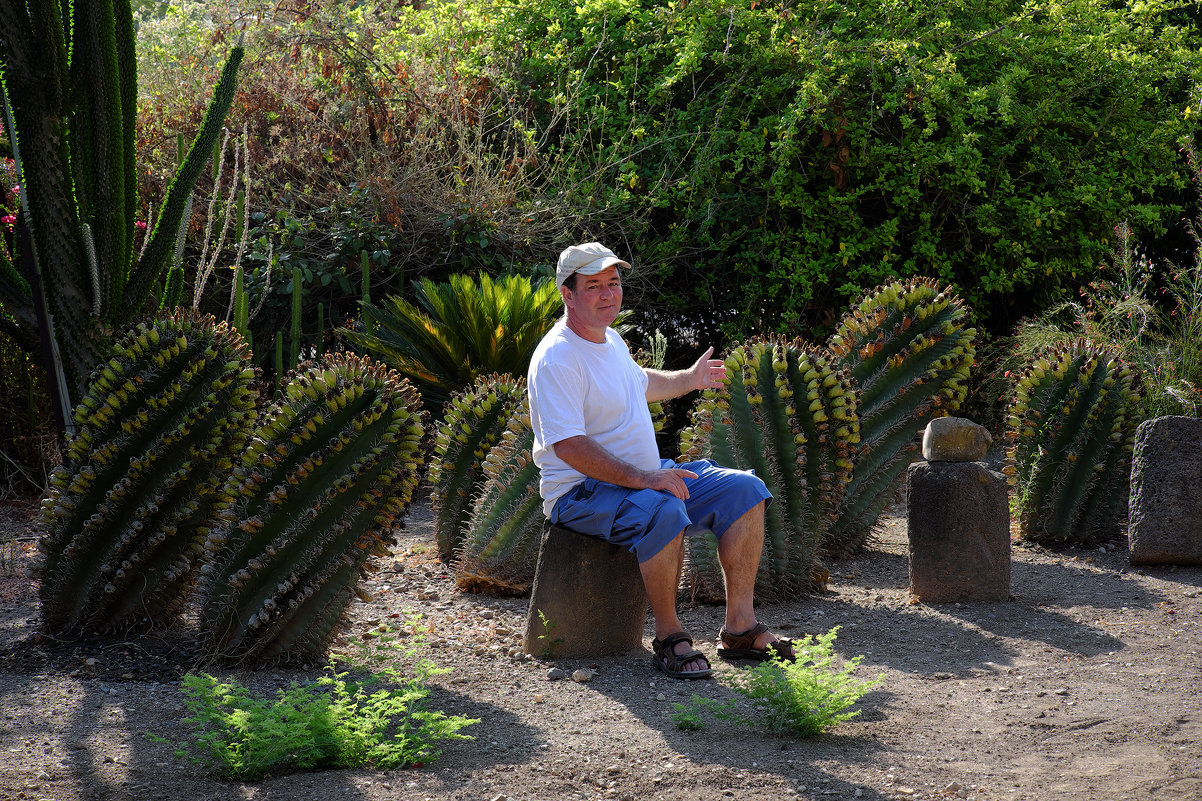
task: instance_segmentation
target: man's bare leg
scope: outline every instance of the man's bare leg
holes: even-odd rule
[[[723,572],[726,590],[726,609],[725,628],[729,633],[740,634],[753,628],[757,622],[754,610],[754,587],[764,540],[764,519],[765,503],[762,501],[735,520],[719,540],[718,555]],[[755,648],[764,648],[769,643],[779,638],[770,632],[765,632],[756,637]]]
[[[683,630],[677,611],[676,604],[683,559],[683,531],[652,558],[640,563],[642,578],[654,618],[656,639],[661,640],[669,635]],[[695,659],[681,666],[684,671],[702,670],[709,666],[701,659]],[[677,643],[673,650],[678,656],[690,650],[688,643]]]

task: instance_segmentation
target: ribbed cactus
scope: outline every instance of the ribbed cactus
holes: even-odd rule
[[[434,451],[428,473],[439,558],[448,562],[462,542],[475,499],[486,477],[483,467],[488,452],[497,442],[513,414],[525,401],[525,380],[506,375],[495,374],[478,379],[474,386],[453,396],[444,409],[443,423],[435,436]]]
[[[1081,341],[1069,346],[1060,346],[1037,354],[1017,380],[1008,420],[1008,472],[1016,489],[1014,504],[1022,538],[1046,544],[1086,544],[1118,533],[1126,510],[1129,467],[1137,421],[1132,415],[1140,399],[1133,369],[1112,354]]]
[[[845,318],[827,345],[839,364],[848,367],[859,389],[860,446],[852,479],[845,493],[838,519],[825,535],[822,549],[840,557],[850,555],[861,549],[874,530],[880,514],[894,496],[906,470],[920,448],[916,438],[930,420],[956,410],[966,397],[966,382],[975,360],[975,329],[965,327],[968,315],[960,299],[931,279],[914,279],[873,289]]]
[[[66,463],[53,474],[49,496],[43,502],[42,560],[40,571],[43,621],[51,631],[125,629],[145,622],[168,623],[179,610],[213,519],[231,500],[220,490],[237,455],[243,450],[253,424],[255,395],[248,348],[235,331],[207,316],[179,310],[139,326],[120,339],[110,360],[96,371],[88,393],[73,415],[79,431],[67,446]]]
[[[239,498],[226,516],[230,525],[211,533],[204,546],[213,556],[202,568],[201,626],[221,654],[242,661],[306,662],[321,658],[356,590],[360,576],[370,556],[387,553],[390,526],[409,504],[423,460],[422,441],[425,422],[417,390],[385,366],[352,355],[331,354],[290,378],[279,401],[265,416],[226,487]]]
[[[523,595],[529,592],[536,567],[543,523],[542,502],[539,493],[539,471],[531,456],[533,440],[528,404],[524,401],[515,412],[498,442],[489,451],[482,466],[486,478],[474,503],[465,538],[455,557],[456,583],[460,590],[495,595]]]
[[[755,470],[775,497],[766,510],[765,543],[757,578],[756,597],[766,603],[789,599],[812,590],[816,573],[815,555],[823,535],[833,519],[852,471],[852,460],[860,437],[856,393],[846,368],[837,368],[825,353],[796,341],[754,339],[737,347],[724,359],[727,370],[726,391],[707,391],[693,409],[693,424],[681,433],[682,459],[712,458],[723,466]],[[713,538],[691,537],[688,541],[686,576],[694,599],[717,600],[725,594]]]
[[[32,342],[38,320],[50,314],[70,389],[81,395],[91,368],[103,359],[108,346],[107,330],[124,327],[144,313],[169,264],[188,199],[217,138],[234,95],[236,73],[244,51],[233,48],[195,140],[164,197],[142,256],[135,257],[133,235],[137,213],[136,140],[137,82],[134,25],[129,0],[108,3],[5,3],[0,11],[0,81],[12,115],[6,127],[12,135],[21,178],[24,213],[32,231],[36,270],[46,300],[41,308],[34,302],[30,278],[0,269],[0,305],[11,315],[23,340]]]

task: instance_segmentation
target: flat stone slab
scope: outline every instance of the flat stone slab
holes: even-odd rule
[[[1202,565],[1202,419],[1177,416],[1166,416],[1145,421],[1137,428],[1132,461],[1128,515],[1128,532],[1131,563],[1136,564]]]
[[[557,526],[549,526],[544,529],[531,597],[523,647],[528,654],[550,657],[576,657],[618,654],[642,648],[648,603],[636,556],[619,546]]]
[[[1011,571],[1008,497],[1005,477],[979,462],[917,462],[909,467],[907,476],[909,488],[908,519],[910,590],[923,603],[1009,600]]]
[[[975,462],[984,460],[992,441],[992,437],[984,427],[966,418],[952,417],[944,417],[931,420],[924,431],[922,446],[923,459],[929,462],[943,461],[960,462]]]

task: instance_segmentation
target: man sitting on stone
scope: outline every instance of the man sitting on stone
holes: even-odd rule
[[[569,247],[559,256],[556,279],[567,312],[538,345],[529,367],[528,388],[534,437],[533,456],[541,471],[540,490],[546,516],[555,524],[623,546],[636,554],[655,621],[654,665],[673,678],[703,678],[713,674],[709,661],[682,629],[676,607],[685,535],[712,531],[718,538],[718,554],[726,587],[726,612],[718,655],[732,659],[794,658],[791,641],[777,637],[755,619],[752,594],[764,538],[764,508],[771,495],[762,481],[751,472],[722,468],[707,460],[682,464],[660,459],[647,403],[681,396],[693,390],[720,387],[726,371],[721,360],[710,359],[711,346],[690,369],[674,371],[645,370],[632,360],[628,346],[610,326],[620,310],[623,294],[619,267],[631,267],[602,244],[594,242]]]

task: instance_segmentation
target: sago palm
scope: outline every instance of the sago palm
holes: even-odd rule
[[[360,326],[341,331],[349,340],[374,354],[416,384],[428,406],[441,406],[457,391],[473,384],[479,376],[495,373],[524,376],[534,348],[556,319],[563,305],[556,286],[547,280],[535,284],[523,276],[507,276],[495,281],[484,273],[477,279],[464,275],[452,275],[446,284],[423,278],[416,289],[416,304],[397,296],[388,296],[380,306],[364,302]]]

